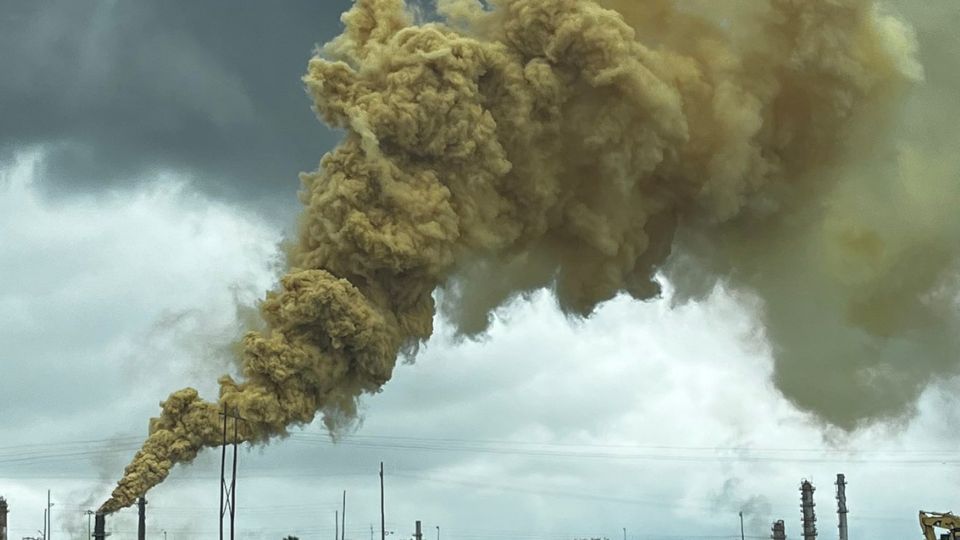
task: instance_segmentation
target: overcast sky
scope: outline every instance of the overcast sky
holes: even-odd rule
[[[346,0],[292,0],[270,10],[265,2],[53,1],[3,3],[0,9],[0,402],[0,495],[9,500],[10,539],[37,535],[48,489],[52,490],[54,539],[85,537],[86,511],[101,504],[146,433],[146,422],[169,392],[191,384],[213,398],[218,375],[232,369],[230,351],[245,316],[279,276],[279,246],[296,219],[297,172],[313,169],[338,138],[314,118],[299,80],[313,47],[335,36]],[[381,394],[364,399],[363,417],[351,435],[334,445],[318,422],[266,447],[240,450],[237,520],[240,538],[331,538],[342,491],[347,490],[347,539],[364,540],[379,523],[379,461],[386,463],[386,529],[408,539],[420,519],[428,536],[449,539],[623,537],[634,539],[739,537],[738,512],[743,510],[748,537],[767,537],[772,520],[785,519],[789,538],[800,537],[799,483],[805,477],[817,486],[820,538],[836,538],[834,475],[847,473],[852,538],[918,538],[917,510],[960,510],[955,487],[960,479],[955,386],[929,387],[914,417],[848,434],[824,427],[781,397],[770,382],[772,361],[749,296],[718,290],[704,302],[673,308],[668,300],[644,303],[616,298],[587,321],[568,321],[545,292],[501,309],[489,334],[476,341],[458,341],[443,321],[412,364],[402,366]],[[149,494],[149,538],[212,538],[217,530],[219,453],[210,450]],[[920,35],[960,27],[960,9],[911,12]],[[135,511],[125,510],[108,523],[115,539],[135,535]],[[949,66],[925,66],[932,76]]]

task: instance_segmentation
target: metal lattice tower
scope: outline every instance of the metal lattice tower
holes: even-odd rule
[[[815,511],[815,505],[813,499],[813,494],[815,489],[809,481],[803,480],[800,487],[803,536],[804,540],[815,540],[817,535]]]
[[[773,523],[771,539],[775,540],[786,540],[785,526],[783,520],[778,520]]]
[[[235,540],[236,489],[237,461],[237,450],[239,442],[238,422],[246,420],[240,416],[238,408],[229,413],[225,403],[220,415],[223,419],[220,488],[220,540],[224,540],[224,519],[229,515],[229,540]],[[232,446],[232,471],[229,484],[226,478],[226,457],[228,444]],[[233,432],[232,437],[228,437],[228,418],[233,419]]]
[[[836,485],[838,509],[837,508],[838,516],[839,540],[848,540],[848,535],[847,516],[848,510],[846,504],[845,485],[846,487],[845,476],[843,473],[837,475]]]

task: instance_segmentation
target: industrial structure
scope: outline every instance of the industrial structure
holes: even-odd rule
[[[845,485],[846,487],[845,475],[841,473],[837,474],[836,487],[836,492],[839,536],[839,540],[848,540],[848,535],[847,516],[848,510],[846,504]]]
[[[773,523],[771,539],[774,540],[786,540],[785,525],[783,520],[778,520]]]
[[[238,422],[244,420],[236,409],[230,413],[225,404],[220,415],[223,419],[222,430],[222,443],[220,483],[220,540],[224,540],[225,536],[224,527],[224,519],[229,515],[229,539],[233,540],[235,535],[236,494],[237,454],[239,438],[238,433]],[[228,443],[232,448],[232,470],[230,483],[226,479],[226,459]],[[228,418],[233,419],[233,431],[232,438],[228,438]]]
[[[95,515],[94,529],[93,536],[94,540],[105,540],[107,536],[106,530],[105,519],[105,514],[98,512]]]
[[[138,540],[145,540],[146,538],[145,513],[145,509],[147,502],[144,496],[143,497],[138,498]]]
[[[6,500],[2,497],[0,497],[0,540],[7,540],[7,530],[8,532],[7,522],[8,506]]]
[[[803,480],[800,487],[801,495],[802,528],[804,540],[815,540],[817,535],[815,509],[815,504],[813,500],[813,494],[815,489],[809,481]]]
[[[919,522],[925,540],[960,540],[960,517],[950,512],[933,512],[919,511]],[[817,534],[814,496],[815,488],[811,482],[805,479],[800,484],[801,497],[802,533],[803,540],[816,540]],[[847,483],[845,475],[839,472],[836,477],[836,490],[838,529],[838,540],[850,540],[847,521],[848,510],[845,490]],[[88,535],[94,540],[105,540],[111,534],[106,531],[106,513],[87,511],[86,517],[95,516],[95,523],[92,533]],[[144,496],[137,499],[138,517],[137,540],[146,540],[146,509],[147,501]],[[9,540],[10,531],[7,518],[9,512],[8,501],[0,496],[0,540]],[[336,540],[345,540],[345,506],[346,492],[343,491],[342,512],[337,512],[335,516]],[[772,523],[770,539],[775,540],[787,540],[785,521],[781,519]],[[45,512],[45,532],[37,531],[43,536],[35,537],[24,537],[24,540],[40,540],[49,539],[49,512]],[[412,540],[424,540],[421,520],[416,520]],[[381,534],[385,536],[386,532],[381,521]],[[382,483],[383,475],[381,463],[380,477]],[[371,538],[375,532],[371,523]],[[436,526],[438,540],[440,527]],[[221,485],[226,484],[225,480],[221,479]],[[381,505],[383,495],[381,483]],[[381,520],[383,517],[383,510],[381,506]],[[741,511],[741,523],[743,515]],[[741,524],[741,536],[743,531]]]

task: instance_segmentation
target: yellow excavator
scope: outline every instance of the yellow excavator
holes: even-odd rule
[[[924,535],[924,540],[960,540],[960,517],[949,512],[943,513],[919,511],[919,517],[920,525]],[[949,532],[941,534],[938,539],[935,528],[948,530]]]

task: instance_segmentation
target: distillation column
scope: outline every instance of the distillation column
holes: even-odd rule
[[[817,535],[815,511],[815,505],[813,499],[813,494],[815,489],[809,481],[803,480],[800,488],[801,494],[801,506],[802,516],[803,536],[804,540],[815,540]]]
[[[8,506],[6,500],[2,497],[0,497],[0,540],[7,540],[7,522]]]
[[[848,510],[846,504],[845,488],[846,484],[845,479],[845,475],[841,473],[837,475],[837,480],[836,482],[838,510],[837,508],[838,516],[839,540],[848,540],[847,514]]]
[[[774,540],[786,540],[785,525],[783,520],[778,520],[773,523],[771,539]]]

